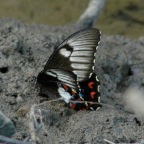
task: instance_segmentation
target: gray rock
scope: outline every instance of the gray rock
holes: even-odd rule
[[[15,134],[16,130],[14,125],[11,120],[7,117],[0,111],[0,135],[1,135],[5,136],[10,137]]]

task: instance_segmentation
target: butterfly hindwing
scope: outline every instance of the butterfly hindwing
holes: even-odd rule
[[[80,92],[77,92],[74,90],[70,88],[66,85],[62,85],[61,88],[63,88],[63,93],[61,93],[61,95],[65,101],[67,106],[78,111],[79,110],[88,109],[90,108],[86,105],[87,104],[81,101],[84,101],[80,98],[79,93]],[[69,101],[68,99],[69,97]]]
[[[79,83],[81,90],[78,94],[78,92],[75,92],[67,86],[66,85],[62,85],[62,86],[65,90],[67,92],[73,97],[71,97],[71,101],[72,102],[68,103],[68,106],[76,110],[81,110],[86,109],[93,110],[97,110],[97,108],[101,107],[101,104],[97,104],[100,103],[100,94],[99,89],[100,83],[95,73],[92,73],[90,78],[87,80],[83,82],[81,82]]]
[[[93,102],[101,103],[100,102],[100,89],[99,91],[100,87],[100,83],[95,73],[92,73],[90,78],[87,80],[83,82],[80,82],[79,84],[81,88],[81,91],[80,96],[84,101],[88,101],[88,103],[87,104],[90,109],[94,109],[95,111],[98,107],[102,107],[101,106],[100,104],[94,104]]]

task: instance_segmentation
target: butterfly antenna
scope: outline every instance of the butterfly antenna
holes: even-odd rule
[[[36,105],[37,107],[38,105],[38,107],[43,105],[46,104],[57,101],[62,100],[62,98],[56,98],[58,99],[49,100],[42,103]]]
[[[98,104],[103,106],[107,106],[113,108],[115,107],[113,106],[111,106],[111,105],[99,102],[86,101],[75,101],[77,100],[74,101],[70,100],[70,102],[75,103],[87,103],[92,104],[90,103],[94,104]]]

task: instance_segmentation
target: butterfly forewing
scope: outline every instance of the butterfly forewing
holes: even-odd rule
[[[100,40],[100,32],[98,29],[92,28],[94,29],[88,29],[82,30],[72,35],[63,42],[54,52],[49,59],[44,69],[44,71],[47,71],[49,69],[62,69],[64,70],[73,72],[77,77],[77,79],[79,82],[84,81],[88,79],[90,74],[91,73],[93,72],[94,60],[95,59],[96,47],[97,47]]]

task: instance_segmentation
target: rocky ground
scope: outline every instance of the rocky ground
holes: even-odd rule
[[[36,139],[41,143],[47,143],[51,144],[64,143],[70,144],[77,143],[82,144],[84,143],[103,144],[105,139],[109,140],[116,143],[132,143],[141,142],[144,138],[144,122],[143,124],[144,116],[143,108],[144,100],[144,93],[143,89],[144,85],[144,63],[143,65],[144,57],[144,37],[134,40],[120,36],[105,36],[103,31],[100,45],[96,56],[95,71],[96,71],[101,83],[100,92],[101,90],[101,102],[103,103],[103,107],[97,111],[82,111],[76,112],[65,107],[62,102],[54,102],[40,106],[35,106],[35,112],[43,117],[44,127],[39,130]],[[49,57],[52,53],[55,47],[59,44],[68,36],[81,28],[71,25],[67,26],[51,27],[43,25],[29,25],[13,19],[0,19],[0,109],[14,124],[16,132],[12,137],[19,140],[23,140],[28,137],[31,132],[30,108],[35,104],[39,104],[48,99],[39,96],[39,87],[32,80],[32,76],[37,76],[44,66]]]

